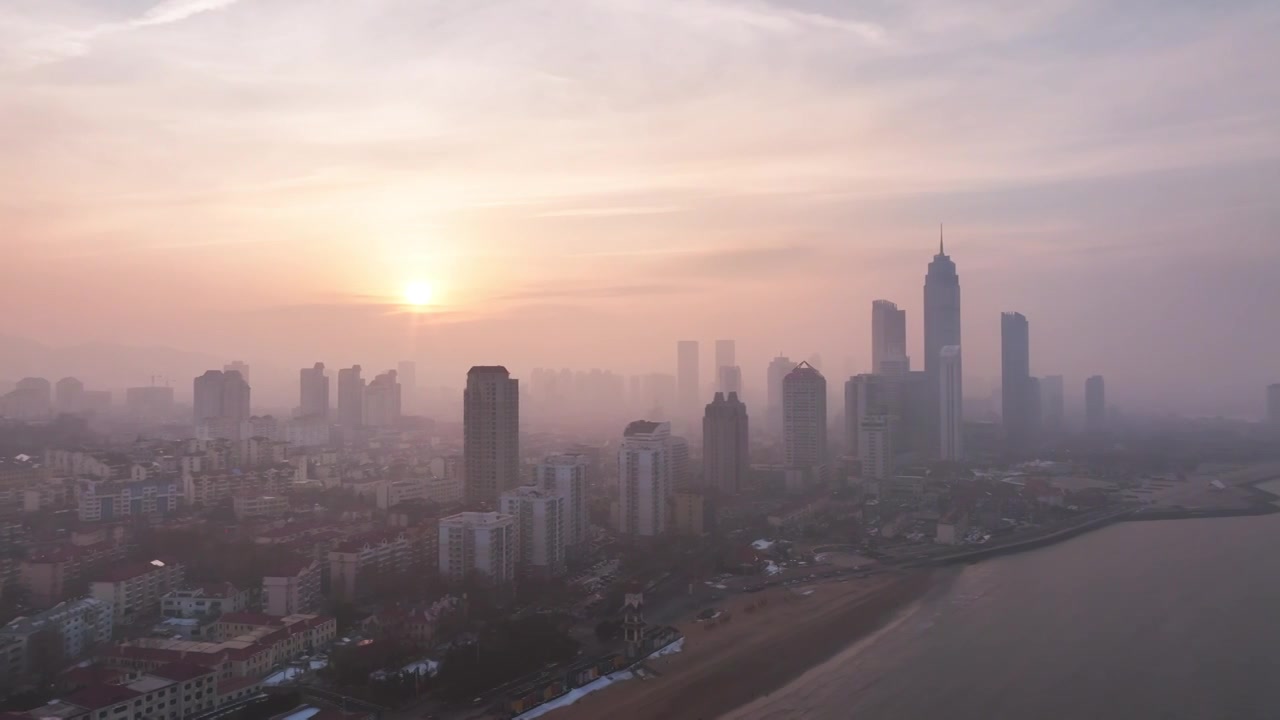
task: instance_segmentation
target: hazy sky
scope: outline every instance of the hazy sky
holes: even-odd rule
[[[292,368],[318,360],[381,367],[408,355],[452,375],[471,362],[668,370],[679,338],[735,337],[748,382],[762,378],[768,356],[824,354],[829,378],[869,366],[870,302],[883,296],[907,308],[913,364],[921,366],[921,284],[942,221],[964,285],[965,372],[974,388],[998,374],[999,311],[1020,310],[1031,320],[1033,373],[1066,373],[1069,393],[1098,371],[1115,400],[1192,412],[1257,413],[1264,385],[1280,373],[1280,2],[1158,0],[296,0],[4,0],[0,5],[0,278],[6,308],[0,332],[60,344],[94,340],[164,344]],[[400,305],[405,286],[416,281],[435,290],[431,313],[407,313]]]

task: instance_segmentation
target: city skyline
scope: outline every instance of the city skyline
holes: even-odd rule
[[[58,346],[98,343],[175,347],[250,362],[262,393],[312,361],[385,367],[409,357],[447,378],[479,361],[522,367],[575,364],[634,372],[665,366],[669,341],[732,336],[746,377],[780,350],[794,357],[852,358],[868,372],[866,314],[846,311],[840,334],[791,322],[791,307],[860,308],[878,296],[894,299],[912,320],[907,352],[923,367],[921,299],[912,290],[939,220],[965,272],[965,369],[973,380],[998,376],[998,311],[1016,306],[1037,320],[1035,356],[1056,359],[1049,371],[1076,380],[1099,372],[1113,381],[1117,403],[1156,412],[1257,416],[1257,388],[1276,381],[1265,358],[1280,349],[1280,337],[1254,337],[1280,296],[1264,269],[1277,258],[1267,192],[1280,168],[1280,101],[1255,87],[1253,69],[1275,60],[1276,10],[1265,3],[1175,4],[1175,9],[1073,0],[1008,10],[1000,0],[983,0],[959,10],[936,0],[863,8],[816,0],[797,6],[765,0],[564,4],[539,0],[493,8],[386,0],[316,10],[309,2],[71,0],[0,10],[0,94],[9,108],[3,225],[23,262],[0,267],[0,283],[28,306],[0,320],[0,334]],[[141,386],[157,368],[139,367],[128,381],[90,367],[70,371],[92,386]],[[551,347],[538,341],[547,324],[591,341]],[[1233,366],[1210,383],[1190,383],[1201,367]],[[0,378],[15,380],[30,372],[0,357]],[[665,318],[661,336],[632,330],[654,316]],[[1120,341],[1140,346],[1144,353],[1114,353]],[[659,39],[669,62],[651,61]],[[1048,52],[1036,40],[1060,37]]]

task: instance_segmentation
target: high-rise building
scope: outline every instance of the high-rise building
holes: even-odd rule
[[[618,452],[619,492],[618,532],[624,535],[652,538],[666,533],[668,519],[668,502],[674,490],[673,476],[674,472],[673,443],[669,423],[639,420],[628,423]]]
[[[224,373],[234,371],[239,373],[246,383],[250,383],[250,366],[242,361],[238,360],[227,364],[223,367]]]
[[[516,517],[517,521],[519,560],[530,572],[543,577],[551,577],[561,575],[565,569],[566,551],[566,503],[562,496],[542,490],[535,486],[522,486],[502,493],[500,500],[500,512]]]
[[[767,371],[767,431],[778,436],[782,433],[783,419],[783,382],[785,377],[796,365],[790,358],[779,355],[770,362]]]
[[[364,423],[364,407],[365,381],[362,377],[362,367],[358,364],[351,367],[340,369],[338,373],[338,394],[337,403],[338,423],[344,428],[349,429],[361,427]]]
[[[397,366],[397,377],[402,389],[402,410],[410,415],[419,411],[420,398],[418,396],[418,386],[416,376],[416,363],[412,361],[400,361]]]
[[[1047,432],[1056,434],[1063,430],[1065,415],[1064,390],[1063,375],[1053,375],[1040,378],[1040,403],[1042,411],[1041,424],[1043,429]]]
[[[866,480],[883,480],[892,476],[894,468],[894,458],[893,421],[888,415],[869,415],[859,419],[859,460],[862,478]]]
[[[677,342],[677,378],[680,412],[686,416],[701,404],[699,377],[699,345],[697,341],[687,340]]]
[[[49,414],[53,406],[52,387],[47,379],[39,377],[26,377],[19,381],[13,390],[4,396],[4,414],[10,417],[26,420],[46,418]]]
[[[959,280],[954,262],[945,254],[940,229],[939,250],[929,265],[924,287],[924,324],[925,370],[932,380],[937,378],[942,348],[951,345],[961,345],[961,296]]]
[[[501,492],[520,486],[519,421],[519,383],[503,366],[476,366],[469,369],[464,397],[464,458],[466,485],[465,490],[466,503],[472,507],[496,507]]]
[[[519,553],[517,519],[512,515],[496,512],[465,512],[440,519],[438,526],[438,570],[441,577],[455,586],[470,580],[493,586],[502,587],[510,585],[515,579],[516,561]]]
[[[723,367],[732,366],[736,366],[736,348],[734,340],[729,339],[727,340],[717,340],[715,344],[715,364],[717,371]]]
[[[303,418],[312,417],[327,418],[330,410],[330,383],[323,363],[317,362],[312,368],[304,368],[300,370],[300,397],[299,416]]]
[[[590,458],[584,454],[565,453],[547,456],[536,468],[536,484],[546,492],[562,496],[565,501],[565,543],[571,555],[585,549],[590,540],[588,507]]]
[[[736,392],[729,393],[727,397],[718,391],[711,403],[706,406],[703,422],[703,484],[705,488],[731,494],[739,493],[750,469],[748,431],[748,416],[746,406],[740,401]]]
[[[733,365],[718,367],[718,392],[725,394],[734,393],[740,394],[742,390],[742,376],[740,367]]]
[[[821,373],[807,362],[802,362],[787,374],[783,382],[784,450],[785,464],[790,467],[816,467],[825,465],[827,461],[827,411],[826,382]]]
[[[391,427],[397,424],[401,416],[402,402],[401,394],[402,390],[397,377],[397,371],[390,370],[377,376],[365,387],[364,408],[365,425],[372,427]]]
[[[74,377],[66,377],[55,383],[55,406],[59,413],[75,413],[83,410],[84,384]]]
[[[861,425],[863,420],[869,417],[887,417],[892,418],[900,413],[898,390],[893,377],[876,374],[861,374],[851,377],[845,384],[846,440],[849,444],[849,454],[855,457],[861,457],[865,452],[861,439]]]
[[[878,373],[889,371],[897,372],[904,363],[909,367],[906,349],[906,311],[898,308],[896,304],[887,300],[875,300],[872,305],[872,364],[873,372]],[[892,362],[888,367],[881,364],[886,362]]]
[[[246,422],[251,415],[250,408],[250,387],[238,371],[224,371],[210,370],[193,380],[193,415],[197,422],[216,419],[232,423]]]
[[[1085,405],[1086,425],[1089,430],[1096,431],[1104,429],[1106,421],[1105,386],[1103,377],[1099,375],[1088,377],[1085,384]]]
[[[940,353],[939,381],[940,385],[940,458],[949,461],[958,461],[963,459],[963,425],[962,368],[961,346],[944,346]]]
[[[173,388],[166,386],[154,386],[148,386],[127,388],[125,398],[127,412],[133,417],[146,420],[156,420],[167,419],[173,414],[175,406]]]
[[[1267,419],[1270,425],[1280,428],[1280,383],[1276,383],[1268,386],[1267,391]]]
[[[1002,419],[1007,443],[1011,449],[1025,449],[1031,440],[1033,400],[1030,396],[1032,385],[1030,373],[1029,346],[1029,325],[1025,316],[1016,312],[1005,312],[1001,318],[1001,371]]]

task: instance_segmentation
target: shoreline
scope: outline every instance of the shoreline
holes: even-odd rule
[[[932,570],[916,569],[859,580],[836,581],[791,589],[782,588],[739,596],[724,604],[733,621],[712,630],[697,622],[681,623],[685,638],[684,651],[644,663],[651,676],[614,685],[542,716],[551,720],[584,720],[605,717],[615,720],[641,720],[658,717],[673,720],[708,720],[732,711],[778,689],[882,627],[934,586]]]
[[[1259,516],[1280,513],[1279,496],[1256,486],[1280,478],[1274,475],[1236,484],[1247,488],[1256,501],[1246,507],[1137,509],[1101,518],[1025,541],[897,566],[870,581],[846,579],[790,589],[776,586],[763,593],[739,595],[725,604],[740,624],[724,633],[750,631],[750,635],[735,642],[703,645],[700,641],[721,640],[693,621],[679,625],[686,638],[686,652],[645,663],[651,676],[608,688],[542,716],[551,720],[585,720],[608,716],[612,720],[642,720],[654,717],[675,720],[708,720],[730,713],[782,687],[879,630],[936,586],[935,576],[947,566],[972,563],[1049,546],[1121,522]],[[756,617],[741,614],[741,607],[767,597],[771,603],[799,591],[822,593],[812,605],[805,601],[793,602],[793,608],[805,608],[806,612],[771,618],[767,611]],[[858,584],[875,584],[871,589],[859,593]]]

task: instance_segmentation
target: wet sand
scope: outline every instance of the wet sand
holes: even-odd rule
[[[733,597],[720,605],[732,618],[707,630],[706,623],[686,622],[679,625],[686,638],[683,651],[647,663],[660,677],[628,680],[588,696],[573,705],[542,716],[551,720],[655,720],[711,720],[778,688],[882,625],[899,609],[922,595],[930,583],[927,571],[915,571],[770,591]],[[754,604],[758,608],[749,613],[747,607]]]

